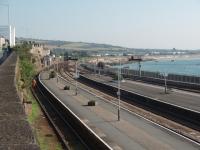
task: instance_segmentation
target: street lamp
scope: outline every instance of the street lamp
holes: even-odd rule
[[[168,74],[166,73],[164,73],[165,86],[165,94],[167,94],[167,80]]]
[[[74,74],[75,82],[75,95],[77,95],[78,90],[77,83],[78,85],[77,81],[78,77],[79,79],[79,75],[77,66],[78,62],[78,58],[73,58],[69,57],[65,60],[69,61],[67,60],[74,60],[75,62],[75,76]]]
[[[100,78],[100,66],[98,66],[98,72]],[[97,55],[97,66],[99,62],[98,57]]]
[[[76,86],[75,90],[75,94],[76,96],[78,91],[77,87],[77,83],[78,75],[77,65],[77,61],[76,59],[75,66],[75,79],[76,81],[75,86]]]
[[[120,84],[121,76],[121,58],[119,58],[119,62],[120,66],[118,68],[118,89],[117,93],[118,99],[118,121],[120,121],[120,104],[121,98],[120,100],[121,96],[121,88],[120,90],[121,86],[121,82]]]
[[[163,75],[164,81],[165,94],[167,94],[167,79],[168,75],[165,71],[165,73],[161,73],[162,77]]]
[[[94,75],[96,75],[96,71],[95,60],[94,61],[94,66],[93,64],[94,70]]]
[[[141,61],[139,59],[139,77],[141,77]]]
[[[57,75],[57,84],[58,82],[58,76],[59,68],[59,64],[61,60],[61,56],[59,56],[56,61],[57,61],[57,67],[56,65]]]

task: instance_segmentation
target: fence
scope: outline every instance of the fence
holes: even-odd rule
[[[164,75],[158,72],[142,71],[141,72],[138,70],[132,70],[124,68],[123,69],[122,67],[121,72],[124,77],[132,78],[136,77],[145,78],[150,78],[155,79],[162,80],[164,79]],[[175,74],[168,74],[167,79],[168,81],[172,81],[185,83],[196,84],[200,85],[200,77],[198,76],[181,75]],[[117,68],[112,68],[98,69],[100,68],[93,66],[95,65],[88,64],[87,65],[83,65],[83,67],[91,71],[96,72],[96,71],[101,73],[102,74],[111,74],[116,75],[118,70]]]

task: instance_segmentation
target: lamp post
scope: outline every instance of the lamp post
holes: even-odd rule
[[[75,82],[75,95],[77,95],[78,91],[78,86],[77,83],[78,85],[77,80],[79,78],[78,67],[77,68],[78,62],[78,58],[74,58],[68,57],[67,60],[74,60],[75,62],[75,76],[74,74]]]
[[[59,63],[57,58],[57,69],[56,69],[58,73],[58,63]]]
[[[57,57],[57,63],[56,67],[57,73],[57,84],[58,82],[58,73],[59,69],[58,68],[60,57],[60,55],[58,59]]]
[[[75,81],[76,79],[75,87],[76,85],[75,90],[75,95],[77,95],[77,90],[78,92],[77,85],[77,80],[78,76],[77,65],[77,59],[75,62]]]
[[[141,61],[139,61],[139,77],[141,77]]]
[[[100,78],[100,66],[98,66],[98,72]],[[98,57],[97,56],[97,66],[99,62]]]
[[[165,94],[167,94],[167,79],[168,75],[165,71],[165,73],[160,73],[161,77],[162,75],[164,79],[164,86]]]
[[[93,64],[94,70],[94,75],[96,75],[96,71],[95,60],[94,61],[94,66]]]
[[[168,74],[166,73],[164,73],[164,77],[165,85],[165,94],[167,94],[167,80]]]
[[[119,62],[120,66],[118,68],[118,89],[117,93],[118,99],[118,121],[120,121],[120,109],[121,95],[121,88],[120,90],[121,86],[121,80],[120,82],[121,78],[121,58],[119,58]]]

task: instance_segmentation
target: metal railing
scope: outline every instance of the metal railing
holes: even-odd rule
[[[158,72],[142,71],[141,70],[141,75],[139,71],[140,70],[135,70],[124,68],[121,71],[122,75],[128,77],[137,77],[137,76],[149,78],[159,79],[163,80],[164,78],[162,74]],[[187,83],[196,84],[200,85],[200,76],[186,75],[175,74],[169,73],[167,77],[167,80],[171,80],[171,81]],[[89,70],[94,72],[96,70],[100,70],[100,73],[103,74],[113,74],[117,75],[117,68],[110,68],[100,69],[91,65],[84,65],[85,68]]]

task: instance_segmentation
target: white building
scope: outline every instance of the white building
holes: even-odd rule
[[[32,48],[30,51],[31,54],[42,57],[50,55],[50,49],[45,48],[43,44],[34,44],[33,43]]]
[[[44,67],[48,67],[48,66],[52,65],[52,60],[53,62],[52,58],[53,59],[51,56],[47,55],[48,56],[44,56],[42,60],[42,62],[44,65]]]
[[[5,43],[6,45],[6,41],[5,38],[1,37],[0,38],[0,48],[2,48]]]
[[[15,27],[11,26],[0,26],[0,36],[5,38],[5,39],[9,40],[9,45],[12,47],[16,46],[15,45]]]

